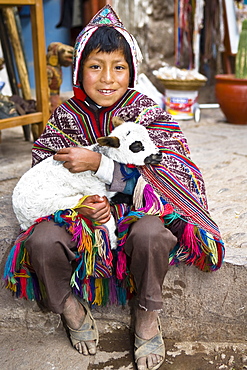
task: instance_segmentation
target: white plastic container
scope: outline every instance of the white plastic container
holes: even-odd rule
[[[198,97],[198,91],[180,90],[175,90],[165,89],[165,106],[166,112],[170,113],[174,118],[176,120],[187,120],[194,119],[194,114],[195,110],[198,105],[197,103]]]

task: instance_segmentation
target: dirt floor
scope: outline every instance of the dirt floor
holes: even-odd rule
[[[134,369],[132,351],[133,335],[129,332],[128,328],[121,328],[101,335],[98,351],[96,355],[85,359],[72,348],[64,330],[60,330],[54,334],[45,335],[40,332],[28,331],[1,333],[0,338],[1,353],[0,356],[0,366],[1,370],[88,370],[127,370]],[[160,369],[163,370],[242,370],[247,369],[247,345],[242,344],[220,343],[190,342],[178,343],[165,339],[166,349],[167,352],[166,359]]]

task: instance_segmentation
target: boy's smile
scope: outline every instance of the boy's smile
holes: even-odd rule
[[[129,78],[130,76],[129,67],[122,50],[117,50],[110,53],[94,51],[90,53],[83,66],[82,81],[84,90],[87,95],[98,105],[105,107],[111,106],[122,97],[128,88],[129,84]]]

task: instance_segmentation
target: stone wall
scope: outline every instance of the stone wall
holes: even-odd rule
[[[174,65],[174,1],[170,0],[112,0],[112,6],[117,12],[126,27],[136,38],[143,54],[143,62],[140,68],[140,72],[144,72],[148,77],[162,93],[164,89],[163,85],[153,76],[152,71],[162,66],[163,61],[172,65]]]
[[[152,71],[161,67],[164,62],[172,66],[175,66],[175,50],[174,21],[175,10],[174,9],[174,1],[170,0],[112,0],[112,5],[120,17],[126,27],[136,38],[141,49],[144,59],[139,71],[145,73],[151,81],[163,95],[165,91],[163,84],[153,75]],[[218,46],[213,48],[214,52],[214,57],[209,57],[205,66],[200,66],[199,72],[205,74],[208,79],[206,86],[200,89],[199,99],[199,103],[216,103],[214,91],[214,74],[219,73],[220,57]],[[210,29],[212,35],[211,39],[214,40],[212,44],[218,45],[219,40],[215,40],[218,36]],[[189,58],[186,54],[189,49],[185,46],[180,59]],[[181,64],[185,61],[180,60]],[[211,49],[214,46],[210,45]]]

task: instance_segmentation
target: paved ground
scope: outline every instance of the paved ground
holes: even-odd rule
[[[101,319],[97,320],[101,335],[99,350],[96,356],[89,358],[83,358],[71,347],[62,324],[58,316],[52,317],[52,326],[38,309],[29,310],[29,316],[25,316],[25,312],[21,309],[23,304],[15,301],[2,287],[0,293],[0,368],[4,370],[15,370],[24,369],[28,370],[45,369],[65,370],[69,369],[94,370],[101,369],[108,370],[133,369],[132,356],[133,335],[125,321],[112,321]],[[211,214],[220,227],[226,246],[226,261],[242,266],[247,265],[247,140],[247,126],[230,125],[224,121],[224,117],[219,109],[202,109],[201,114],[201,120],[198,124],[193,121],[182,121],[181,125],[188,139],[193,158],[204,174],[207,190]],[[0,148],[0,234],[1,272],[9,245],[16,235],[17,225],[11,210],[11,193],[18,179],[30,166],[30,152],[32,144],[24,141],[21,127],[2,131],[2,142]],[[165,337],[167,352],[167,358],[160,370],[240,370],[247,369],[247,339],[239,343],[178,342],[172,341]],[[2,313],[13,308],[11,326],[5,322],[7,316]],[[42,330],[34,330],[42,325]]]

